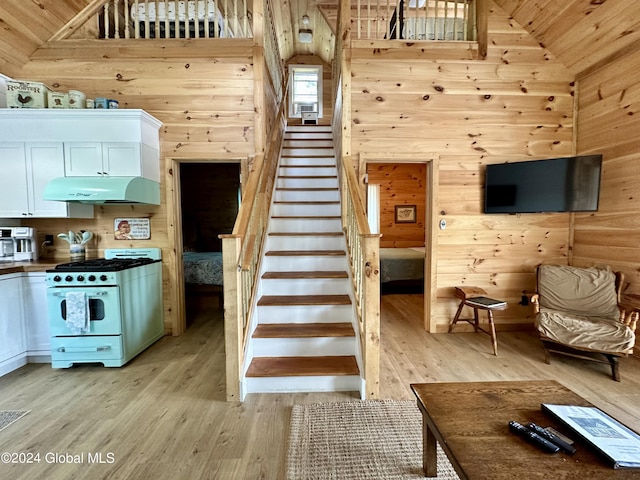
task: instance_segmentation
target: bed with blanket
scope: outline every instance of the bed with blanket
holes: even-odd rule
[[[222,252],[183,252],[184,266],[184,273],[185,283],[197,285],[206,285],[223,286],[222,256]]]
[[[424,267],[425,251],[424,247],[414,247],[410,248],[380,248],[380,271],[381,293],[396,293],[405,292],[409,293],[422,292],[424,283]]]

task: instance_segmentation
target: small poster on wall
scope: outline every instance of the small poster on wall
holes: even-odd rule
[[[150,239],[150,218],[114,218],[114,231],[115,229],[114,238],[117,240],[146,240]]]
[[[395,223],[416,223],[416,205],[395,205]]]

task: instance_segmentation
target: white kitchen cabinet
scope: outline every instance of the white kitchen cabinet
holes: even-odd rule
[[[0,178],[0,218],[93,218],[93,207],[89,205],[77,204],[42,200],[42,194],[47,183],[54,178],[64,176],[64,151],[62,142],[0,142],[0,170],[3,174]]]
[[[26,170],[25,150],[24,143],[2,143],[0,146],[0,171],[2,171],[2,175],[0,175],[0,217],[13,218],[23,218],[28,215],[29,208],[28,201],[29,196],[27,188],[28,184]]]
[[[141,147],[139,143],[125,142],[64,142],[64,153],[65,175],[69,177],[78,176],[123,176],[128,177],[145,176],[141,154]]]
[[[64,163],[65,173],[58,176],[140,176],[160,183],[160,146],[159,129],[162,123],[144,111],[135,109],[0,109],[0,144],[7,142],[56,142],[64,145]]]
[[[23,318],[22,291],[23,273],[17,273],[0,276],[0,375],[3,375],[27,363],[26,354],[26,339]]]
[[[23,305],[23,313],[27,356],[30,362],[51,362],[49,317],[48,316],[46,292],[45,272],[30,272],[23,275],[23,287],[22,291]]]

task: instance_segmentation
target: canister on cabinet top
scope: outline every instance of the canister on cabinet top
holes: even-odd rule
[[[112,99],[108,99],[108,108],[111,109],[118,109],[119,107],[119,102],[116,100]]]
[[[94,108],[99,109],[107,109],[109,108],[108,99],[107,99],[103,97],[99,97],[95,99],[94,104]]]
[[[75,90],[69,90],[69,108],[76,109],[82,109],[86,108],[86,96],[83,92]]]

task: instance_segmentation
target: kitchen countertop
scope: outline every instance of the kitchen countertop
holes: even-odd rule
[[[51,259],[41,260],[35,261],[11,262],[0,262],[0,275],[4,275],[13,273],[30,272],[44,272],[45,270],[53,268],[57,265],[65,261],[56,261]]]

